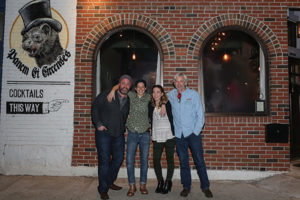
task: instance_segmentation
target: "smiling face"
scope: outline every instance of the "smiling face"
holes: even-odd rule
[[[137,94],[139,97],[143,96],[146,90],[146,88],[143,82],[139,82],[136,87],[135,89],[136,89]]]
[[[131,81],[126,78],[123,78],[120,83],[119,88],[119,92],[124,95],[128,95],[127,94],[130,89],[131,85]]]
[[[155,102],[159,103],[161,99],[161,98],[164,94],[161,90],[160,88],[156,87],[154,87],[152,93],[153,98],[155,101]]]
[[[180,93],[184,91],[186,88],[186,84],[184,78],[184,77],[185,76],[181,75],[177,77],[174,83],[174,84],[176,88]]]

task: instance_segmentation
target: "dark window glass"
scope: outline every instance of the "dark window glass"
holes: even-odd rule
[[[217,33],[209,40],[204,49],[203,62],[203,74],[204,90],[205,110],[209,113],[255,113],[255,102],[259,99],[260,89],[260,47],[256,40],[247,34],[241,31],[230,30]]]
[[[120,76],[124,74],[130,74],[135,82],[138,79],[144,79],[147,83],[147,87],[148,91],[151,90],[152,85],[154,85],[156,80],[156,72],[157,66],[158,50],[151,38],[141,32],[133,30],[123,30],[112,35],[105,41],[101,47],[100,52],[100,92],[110,89],[113,85],[117,84]],[[135,58],[133,57],[135,54]]]
[[[288,21],[288,45],[292,47],[296,47],[296,38],[297,32],[296,28],[296,26],[297,28],[296,23]]]
[[[294,89],[293,87],[296,85],[300,86],[300,59],[293,58],[289,58],[290,74],[290,79],[291,83],[290,87],[292,87],[292,92]]]

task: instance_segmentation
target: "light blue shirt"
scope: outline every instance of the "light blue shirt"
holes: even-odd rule
[[[205,121],[203,108],[200,95],[194,90],[187,88],[182,94],[180,102],[178,101],[177,94],[178,94],[177,89],[171,90],[167,95],[172,107],[173,120],[175,132],[175,136],[178,138],[181,138],[181,136],[187,137],[193,133],[198,136],[202,130]]]

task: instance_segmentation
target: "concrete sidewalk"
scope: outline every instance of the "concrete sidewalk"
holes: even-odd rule
[[[0,175],[0,200],[28,200],[44,200],[48,199],[65,200],[95,200],[100,198],[97,192],[97,177],[61,177],[39,176],[8,176]],[[214,196],[212,199],[221,200],[300,200],[300,175],[293,173],[288,173],[274,176],[264,179],[256,181],[211,181],[211,189]],[[148,180],[147,186],[149,191],[149,195],[141,195],[139,191],[137,191],[134,197],[127,197],[128,184],[126,179],[118,179],[116,183],[124,188],[119,191],[109,191],[110,200],[126,200],[141,199],[164,200],[170,199],[175,200],[177,199],[182,200],[187,199],[191,200],[202,199],[207,199],[201,191],[199,181],[193,181],[190,195],[186,198],[179,196],[182,187],[179,180],[173,180],[173,187],[171,193],[164,195],[155,193],[154,191],[156,187],[156,180],[152,179]]]

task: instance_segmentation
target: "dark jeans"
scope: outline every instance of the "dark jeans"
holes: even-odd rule
[[[185,138],[183,136],[180,138],[176,138],[176,147],[179,157],[180,163],[180,167],[181,183],[183,184],[183,188],[189,189],[190,191],[191,185],[191,174],[189,162],[189,157],[188,148],[190,148],[194,162],[195,165],[197,170],[197,173],[200,179],[201,185],[201,189],[208,189],[210,185],[208,178],[207,173],[206,167],[203,155],[202,141],[202,137],[201,134],[198,135],[192,134]]]
[[[170,139],[165,142],[159,143],[155,141],[153,141],[153,161],[155,173],[158,181],[159,181],[163,180],[161,162],[161,158],[163,151],[164,147],[165,148],[167,163],[167,175],[166,180],[171,181],[173,176],[174,170],[174,160],[175,142],[175,138],[171,139]]]
[[[116,179],[120,168],[124,158],[124,149],[125,147],[124,134],[121,134],[121,135],[117,137],[113,137],[109,135],[107,131],[100,131],[96,130],[95,137],[98,156],[98,182],[99,180],[98,191],[99,193],[108,191],[110,186]]]

